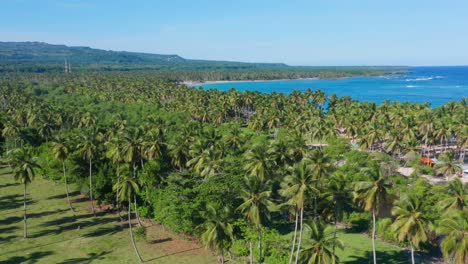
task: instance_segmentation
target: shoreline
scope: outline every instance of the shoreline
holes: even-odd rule
[[[307,78],[287,79],[269,79],[271,80],[266,79],[248,80],[228,80],[208,81],[204,82],[198,81],[183,81],[182,84],[189,86],[201,86],[205,84],[214,84],[231,83],[258,82],[267,82],[280,81],[299,80],[318,80],[321,78],[315,77],[310,77],[312,78]]]

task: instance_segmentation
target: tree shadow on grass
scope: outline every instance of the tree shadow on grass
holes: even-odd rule
[[[22,207],[24,204],[23,196],[21,195],[10,195],[6,196],[0,197],[0,211],[5,210],[16,209]],[[32,205],[37,203],[38,202],[33,200],[30,198],[26,198],[27,206]]]
[[[65,199],[67,197],[66,193],[62,194],[61,194],[48,197],[47,199]],[[78,191],[74,191],[69,193],[70,197],[75,196],[81,193]]]
[[[79,258],[74,258],[68,259],[58,263],[59,264],[80,264],[91,263],[97,260],[103,260],[105,255],[107,255],[113,251],[103,251],[99,253],[88,253],[88,255],[87,257]]]
[[[99,228],[91,232],[84,234],[83,237],[97,237],[107,235],[112,235],[121,231],[123,229],[119,226],[113,226],[115,227]]]
[[[9,226],[11,227],[0,228],[0,234],[4,234],[11,233],[19,228],[16,226]],[[1,238],[0,240],[1,242]]]
[[[402,250],[403,251],[394,251],[390,252],[382,251],[376,251],[377,261],[377,263],[386,264],[404,264],[408,263],[409,259],[409,257],[408,253]],[[373,263],[373,255],[372,251],[366,251],[365,256],[366,257],[358,256],[352,256],[350,257],[354,259],[353,260],[345,262],[345,263],[350,264],[365,264],[369,263],[369,264]]]
[[[102,217],[98,217],[94,218],[91,213],[91,215],[84,215],[73,217],[74,216],[69,217],[65,217],[43,223],[41,226],[48,227],[54,227],[54,229],[47,229],[31,235],[32,238],[36,238],[48,235],[53,235],[51,234],[57,235],[63,232],[74,230],[80,230],[95,226],[103,225],[112,223],[118,220],[114,218]],[[87,218],[88,219],[80,220],[83,218]],[[107,232],[111,232],[109,229]],[[115,228],[119,228],[118,226]]]
[[[0,185],[0,188],[5,188],[19,185],[19,183],[5,183],[7,184]]]
[[[11,216],[4,219],[1,219],[0,222],[0,226],[8,225],[19,222],[23,220],[23,217],[15,216]]]
[[[36,263],[42,258],[53,254],[53,252],[51,251],[44,251],[42,252],[36,252],[29,254],[25,256],[15,256],[11,257],[4,261],[0,261],[0,263],[4,264],[8,264],[27,263],[29,264]]]
[[[152,240],[147,243],[151,244],[157,244],[166,242],[174,240],[170,237],[165,238]]]
[[[5,244],[18,237],[14,235],[10,235],[8,236],[0,236],[0,247],[3,244]]]

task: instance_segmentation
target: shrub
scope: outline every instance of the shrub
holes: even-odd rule
[[[369,213],[363,212],[352,212],[347,218],[346,216],[345,222],[351,225],[352,232],[353,231],[358,232],[363,232],[368,230],[370,225],[371,220],[371,216]]]

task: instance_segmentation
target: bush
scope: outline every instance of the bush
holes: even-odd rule
[[[368,230],[371,222],[371,216],[369,213],[363,212],[352,212],[349,216],[344,219],[346,223],[351,225],[351,227],[352,231],[357,232],[363,232]]]
[[[140,227],[138,227],[134,229],[134,233],[136,240],[145,240],[146,242],[146,228],[142,226]]]
[[[151,213],[149,208],[145,206],[139,206],[138,208],[138,212],[140,216],[140,217],[147,218],[151,217]]]
[[[397,242],[395,235],[391,227],[392,221],[390,218],[382,218],[378,220],[377,219],[376,228],[376,235],[385,241],[392,242]]]

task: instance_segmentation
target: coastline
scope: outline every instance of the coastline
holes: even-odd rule
[[[287,79],[269,79],[271,80],[266,79],[248,80],[230,80],[208,81],[204,82],[196,81],[183,81],[182,84],[189,86],[201,86],[205,84],[212,84],[231,83],[239,83],[250,82],[248,83],[255,82],[268,82],[279,81],[298,80],[318,80],[321,78],[315,77],[311,78],[307,78]]]

